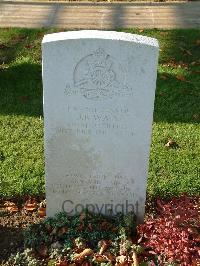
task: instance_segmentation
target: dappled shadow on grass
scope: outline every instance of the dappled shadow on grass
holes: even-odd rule
[[[178,75],[166,73],[158,73],[157,82],[157,87],[155,99],[154,112],[154,122],[165,122],[172,123],[176,122],[187,123],[196,123],[200,122],[200,109],[199,105],[200,99],[200,92],[196,82],[197,76],[194,74],[188,72],[187,75]],[[179,78],[186,79],[184,80],[179,80]]]
[[[22,48],[24,44],[25,38],[26,40],[26,35],[21,32],[21,29],[18,35],[15,35],[14,29],[11,34],[9,36],[7,42],[3,43],[0,43],[0,64],[8,64],[13,61],[16,57],[18,53]],[[5,34],[6,36],[6,33]]]
[[[123,31],[144,35],[157,38],[160,44],[159,67],[156,95],[154,117],[154,122],[167,122],[171,123],[175,122],[198,123],[200,120],[200,109],[199,105],[200,99],[200,91],[198,87],[199,81],[198,74],[198,45],[196,42],[199,32],[198,30],[162,30],[144,30],[141,32],[136,29],[128,29]],[[10,66],[4,69],[0,69],[0,93],[1,97],[0,106],[0,114],[11,114],[33,116],[38,116],[42,115],[42,90],[41,63],[32,63],[31,59],[33,56],[33,62],[40,62],[41,56],[41,41],[42,37],[45,33],[57,31],[59,30],[31,29],[7,29],[9,38],[0,51],[7,61],[5,63]],[[26,59],[26,55],[29,60],[24,60],[18,61],[19,53]],[[180,75],[184,77],[184,81],[176,78]],[[114,24],[118,24],[117,19]]]
[[[34,116],[38,116],[42,115],[42,87],[41,66],[40,64],[26,63],[19,63],[1,71],[0,74],[0,92],[1,96],[0,107],[0,114],[10,114]]]
[[[177,62],[181,61],[184,63],[190,63],[199,59],[199,39],[200,29],[174,29],[170,30],[148,29],[120,29],[120,31],[129,32],[127,33],[137,34],[154,38],[158,39],[159,45],[159,64],[167,63],[169,61],[173,59]]]
[[[21,63],[10,67],[1,71],[0,76],[1,84],[0,88],[1,92],[0,113],[3,114],[11,114],[33,116],[40,116],[43,114],[42,105],[42,89],[41,64]],[[197,84],[197,75],[191,71],[187,71],[187,73],[184,77],[185,81],[178,80],[176,75],[162,72],[163,73],[158,73],[156,95],[155,102],[154,121],[159,122],[159,121],[172,123],[175,122],[185,122],[194,123],[199,122],[199,111],[200,93]]]
[[[199,45],[198,41],[199,37],[199,30],[195,29],[187,30],[183,29],[169,30],[158,30],[154,29],[150,30],[143,30],[139,32],[135,29],[127,29],[126,32],[134,33],[156,38],[158,39],[160,48],[159,57],[159,63],[156,94],[154,114],[154,122],[166,122],[171,123],[175,122],[188,123],[196,123],[200,122],[200,95],[199,62]]]
[[[185,63],[190,63],[194,61],[199,59],[199,44],[196,42],[199,38],[199,29],[189,29],[191,30],[181,29],[164,30],[152,29],[146,30],[144,29],[141,33],[139,32],[140,35],[143,35],[155,38],[159,39],[158,40],[160,49],[159,56],[159,64],[166,63],[170,60],[174,59],[177,62],[181,61]],[[128,32],[132,32],[132,30],[128,30]]]
[[[40,59],[40,51],[36,53],[38,49],[40,50],[40,44],[42,40],[43,35],[45,34],[46,30],[42,29],[36,29],[16,28],[7,28],[3,29],[0,29],[0,36],[1,34],[0,43],[0,64],[9,64],[13,62],[20,56],[25,54],[26,55],[30,54],[34,50],[35,54],[33,59]],[[34,44],[38,41],[39,41],[39,47]],[[36,57],[39,55],[39,58]]]

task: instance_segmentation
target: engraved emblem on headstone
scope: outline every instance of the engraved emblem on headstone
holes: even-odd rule
[[[81,95],[88,99],[99,100],[107,98],[111,98],[114,96],[130,96],[132,93],[132,89],[126,84],[125,77],[125,73],[120,63],[114,58],[105,52],[103,49],[99,48],[91,54],[86,56],[79,61],[76,66],[74,70],[73,77],[73,85],[67,84],[65,91],[65,94],[70,95]]]

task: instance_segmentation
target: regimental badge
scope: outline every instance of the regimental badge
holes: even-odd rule
[[[128,96],[132,95],[133,91],[131,87],[126,84],[126,77],[125,72],[122,67],[120,63],[114,58],[105,52],[103,49],[99,48],[95,52],[91,54],[86,56],[79,61],[75,67],[73,75],[73,84],[67,84],[65,90],[65,94],[70,95],[81,95],[88,99],[96,100],[100,100],[108,98],[112,98],[114,96]]]

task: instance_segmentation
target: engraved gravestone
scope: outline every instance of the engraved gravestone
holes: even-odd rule
[[[65,211],[70,214],[75,213],[87,208],[91,211],[112,214],[122,212],[135,211],[139,221],[143,220],[146,192],[148,163],[155,90],[158,54],[158,44],[156,39],[121,32],[101,31],[73,31],[46,35],[42,42],[43,60],[44,112],[45,124],[45,169],[46,181],[47,215],[51,216],[60,211]]]

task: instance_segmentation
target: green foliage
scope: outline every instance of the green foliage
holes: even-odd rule
[[[121,223],[116,221],[113,217],[112,221],[108,218],[101,215],[97,215],[93,214],[87,212],[86,216],[84,212],[83,214],[69,217],[64,213],[59,213],[53,218],[48,218],[43,221],[39,224],[35,225],[31,225],[25,229],[24,234],[24,240],[26,248],[32,248],[36,249],[44,244],[48,246],[57,241],[62,244],[65,248],[70,250],[74,245],[78,248],[83,247],[88,245],[95,250],[99,249],[98,242],[103,239],[106,240],[116,240],[116,242],[125,241],[127,237],[134,234],[136,226],[135,224],[135,220],[130,221],[130,226],[125,229],[127,230],[122,230]],[[125,220],[128,215],[119,216],[124,220]],[[60,234],[60,233],[64,227],[67,230]],[[105,226],[111,230],[104,230]],[[115,247],[119,247],[118,243]],[[135,227],[132,226],[134,223]],[[62,223],[60,222],[62,219]]]
[[[50,242],[50,236],[47,229],[43,223],[39,224],[40,225],[35,224],[28,226],[24,232],[24,238],[25,246],[29,248],[33,248],[35,249],[43,244],[49,244]]]
[[[160,44],[160,52],[156,96],[149,172],[148,187],[148,192],[152,197],[159,196],[165,197],[186,193],[193,195],[199,195],[200,191],[200,125],[200,93],[199,61],[199,49],[197,41],[199,37],[199,30],[192,29],[186,30],[145,30],[141,33],[137,30],[129,29],[124,31],[145,35],[157,38]],[[0,29],[0,41],[1,45],[0,54],[0,93],[1,97],[0,108],[0,197],[8,197],[27,194],[36,195],[44,193],[44,168],[43,145],[43,122],[42,99],[41,64],[41,41],[44,34],[52,32],[56,30],[34,29]],[[168,149],[164,146],[170,137],[178,144],[177,148]],[[185,80],[177,79],[177,75],[185,78]]]

